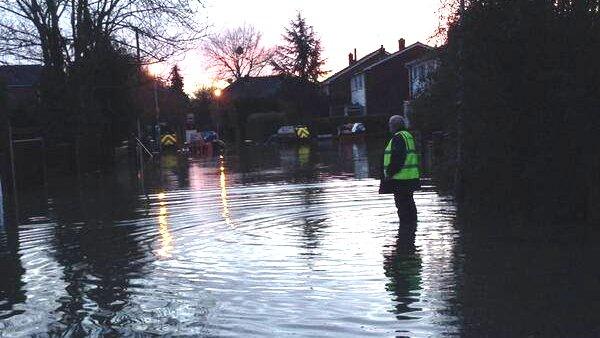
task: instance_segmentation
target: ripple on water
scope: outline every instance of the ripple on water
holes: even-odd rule
[[[0,303],[1,329],[5,335],[26,335],[50,332],[125,334],[131,333],[236,336],[392,336],[396,335],[427,336],[456,332],[455,318],[448,310],[455,295],[454,254],[457,231],[452,227],[453,213],[452,202],[427,188],[416,196],[420,220],[415,245],[406,247],[396,239],[397,223],[392,197],[377,194],[377,180],[354,180],[345,177],[316,183],[237,185],[230,180],[212,185],[204,183],[197,189],[183,189],[142,196],[134,213],[119,221],[89,220],[83,223],[45,222],[21,227],[17,259],[23,267],[21,291],[27,299],[11,305],[11,312],[3,311],[6,306]]]

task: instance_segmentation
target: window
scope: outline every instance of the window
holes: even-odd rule
[[[362,74],[355,76],[351,79],[351,90],[354,91],[363,90],[364,88],[364,75]]]

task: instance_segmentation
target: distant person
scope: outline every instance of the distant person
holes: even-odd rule
[[[414,191],[420,188],[420,179],[419,162],[416,150],[414,137],[406,130],[407,126],[404,117],[397,115],[393,115],[389,120],[389,129],[393,136],[388,142],[384,152],[383,161],[383,169],[379,193],[382,194],[394,194],[395,203],[400,221],[400,229],[407,231],[412,235],[416,229],[417,213],[415,202],[413,196]]]

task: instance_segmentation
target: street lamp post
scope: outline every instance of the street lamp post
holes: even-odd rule
[[[221,129],[222,127],[221,123],[224,117],[223,116],[221,101],[223,92],[220,88],[216,88],[212,93],[215,100],[217,109],[216,110],[216,130],[219,139],[223,134]]]
[[[154,102],[155,106],[156,124],[155,128],[156,132],[157,147],[159,155],[159,159],[160,159],[160,155],[162,151],[161,137],[160,116],[160,109],[158,101],[158,78],[155,74],[154,81]]]
[[[136,144],[137,154],[138,152],[139,172],[140,179],[142,186],[142,190],[145,190],[143,186],[144,178],[144,157],[141,144]],[[136,47],[136,52],[138,67],[138,73],[137,71],[138,79],[138,87],[141,81],[140,77],[141,73],[141,54],[139,38],[139,28],[134,28],[135,33]],[[137,138],[137,143],[141,143],[142,137],[142,131],[140,117],[140,113],[139,110],[136,118]]]

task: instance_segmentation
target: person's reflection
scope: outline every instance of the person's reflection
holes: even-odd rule
[[[302,234],[303,243],[302,246],[306,251],[304,254],[310,257],[314,255],[314,251],[319,247],[321,240],[323,230],[327,227],[325,223],[325,218],[314,219],[304,218],[303,217]]]
[[[387,290],[391,293],[396,304],[395,311],[398,319],[413,319],[409,313],[420,310],[411,306],[416,300],[418,293],[421,288],[421,258],[415,247],[414,239],[399,232],[394,244],[389,246],[384,254],[384,265],[385,275],[391,280],[387,284]]]

